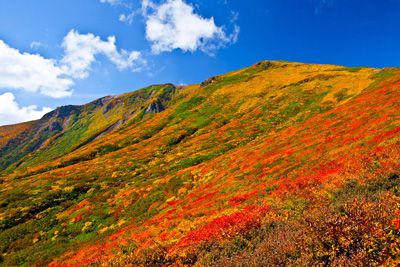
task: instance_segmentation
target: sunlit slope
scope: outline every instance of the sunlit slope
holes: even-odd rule
[[[31,125],[35,122],[25,122],[27,123],[22,123],[14,125],[12,125],[0,126],[0,149],[4,146],[11,140],[18,136],[23,132],[30,129],[33,126]]]
[[[90,113],[85,105],[76,122],[69,124],[61,137],[48,139],[38,148],[6,166],[7,170],[1,178],[2,183],[0,208],[1,250],[5,265],[32,264],[87,264],[93,262],[118,265],[137,264],[153,265],[206,263],[207,257],[200,257],[200,246],[211,243],[222,244],[271,223],[291,220],[310,208],[329,205],[337,198],[337,193],[350,181],[362,183],[398,173],[400,160],[399,142],[400,128],[400,71],[396,69],[348,68],[335,66],[265,61],[245,69],[211,78],[201,84],[178,88],[167,85],[139,92],[168,92],[161,103],[144,97],[145,105],[132,100],[132,106],[127,104],[112,106],[109,111],[112,116],[105,116],[103,106]],[[22,141],[17,148],[9,148],[8,154],[25,145]],[[84,131],[77,130],[82,124],[89,125]],[[387,213],[390,222],[397,215]]]
[[[141,132],[135,136],[130,131],[128,137],[124,134],[110,135],[111,142],[105,138],[91,146],[81,149],[97,153],[103,142],[106,146],[105,150],[113,150],[119,147],[125,147],[125,143],[150,138],[153,134],[162,133],[166,130],[173,131],[165,134],[172,138],[175,134],[175,128],[181,131],[187,131],[183,135],[202,128],[202,132],[209,132],[218,127],[213,124],[217,123],[224,125],[231,119],[239,119],[255,108],[261,109],[265,118],[260,122],[266,130],[270,129],[275,130],[282,127],[287,127],[294,119],[299,120],[343,102],[359,93],[372,82],[372,77],[378,70],[368,69],[348,69],[336,66],[320,65],[310,65],[291,63],[264,62],[246,69],[233,73],[212,78],[200,85],[196,85],[181,89],[175,94],[175,99],[179,99],[175,105],[176,111],[172,113],[172,107],[159,116],[167,119],[144,120],[140,123],[136,122],[130,130]],[[105,123],[112,124],[105,118],[101,117],[101,125]],[[71,135],[85,139],[73,130]],[[127,133],[127,127],[121,127],[121,133]],[[255,125],[250,128],[246,127],[247,132],[254,129]],[[77,150],[75,154],[88,155]],[[116,143],[118,139],[122,139],[122,144]],[[90,124],[98,127],[99,122]],[[169,127],[163,130],[166,123]],[[150,128],[145,124],[150,122]],[[238,135],[240,131],[232,134]],[[112,148],[111,144],[117,146]]]
[[[172,85],[163,85],[161,86],[152,86],[135,92],[113,97],[105,97],[92,102],[83,106],[67,106],[61,107],[45,115],[41,120],[31,123],[31,128],[18,136],[18,142],[11,143],[0,148],[0,152],[2,156],[0,160],[0,167],[4,169],[13,169],[17,166],[21,168],[44,162],[56,158],[87,144],[124,124],[131,123],[135,120],[140,120],[145,114],[154,112],[154,109],[164,109],[173,96],[176,88]]]

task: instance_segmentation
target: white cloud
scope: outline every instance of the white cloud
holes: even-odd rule
[[[138,51],[133,51],[129,52],[124,50],[118,50],[115,44],[116,40],[114,36],[108,37],[106,42],[100,39],[101,38],[90,33],[88,34],[80,34],[76,30],[71,30],[64,38],[62,46],[64,48],[65,54],[62,60],[63,67],[66,73],[75,78],[82,79],[87,77],[92,63],[95,61],[95,57],[97,54],[101,54],[105,56],[116,65],[119,70],[123,70],[130,69],[136,71],[146,62],[141,57],[141,53]]]
[[[40,111],[37,106],[33,105],[28,106],[24,107],[20,107],[18,103],[15,100],[15,96],[11,93],[8,92],[0,95],[0,125],[5,125],[34,120],[41,118],[45,114],[51,111],[52,109],[47,107],[43,107]]]
[[[140,13],[140,10],[135,10],[130,13],[126,14],[121,14],[119,17],[119,21],[129,23],[127,24],[132,24],[133,20],[136,15]]]
[[[118,50],[116,46],[116,40],[114,36],[109,36],[105,42],[98,37],[92,34],[79,34],[76,30],[71,30],[65,37],[62,44],[64,51],[64,55],[61,60],[49,59],[37,54],[32,54],[20,51],[7,45],[4,41],[0,40],[0,89],[13,90],[20,90],[31,93],[39,93],[54,98],[61,98],[71,96],[73,92],[72,87],[76,79],[82,79],[88,77],[91,66],[95,61],[97,55],[101,54],[105,56],[120,70],[125,70],[138,71],[146,62],[141,57],[141,53],[137,51],[132,51]],[[20,107],[16,101],[13,93],[5,93],[0,96],[0,124],[8,124],[37,119],[52,109],[46,108],[39,109],[34,105],[24,107]],[[31,48],[36,48],[42,45],[38,42],[31,42]]]
[[[105,55],[110,61],[116,65],[119,70],[125,70],[138,71],[146,63],[141,57],[141,53],[137,51],[130,52],[123,50],[118,51],[115,43],[116,41],[114,36],[108,37],[107,41],[102,41],[99,37],[92,34],[79,34],[76,30],[71,30],[65,37],[62,45],[64,49],[64,57],[59,61],[52,59],[45,58],[38,54],[23,53],[7,45],[4,41],[0,40],[0,89],[15,90],[21,90],[32,93],[39,93],[54,98],[61,98],[71,96],[73,92],[72,87],[74,84],[74,80],[88,77],[91,65],[96,59],[96,55],[101,54]],[[31,48],[40,46],[39,42],[31,42]]]
[[[71,86],[73,85],[73,81],[69,78],[65,77],[63,69],[57,65],[56,60],[48,59],[36,54],[22,53],[16,49],[10,47],[1,40],[0,41],[0,88],[4,88],[18,90],[24,90],[28,92],[39,93],[55,98],[59,98],[69,96],[72,94]]]
[[[231,34],[227,34],[222,27],[216,25],[213,17],[209,18],[204,18],[194,12],[193,6],[181,0],[167,0],[165,3],[158,5],[149,0],[142,0],[142,11],[146,21],[146,39],[152,43],[152,52],[155,54],[171,51],[176,49],[180,49],[185,52],[189,51],[193,52],[199,49],[202,51],[210,54],[217,49],[222,47],[230,43],[236,43],[240,29],[238,25],[234,25],[234,30]]]
[[[34,42],[31,42],[30,47],[32,49],[37,49],[43,46],[45,46],[40,42],[36,41],[32,41]]]
[[[100,0],[101,3],[106,3],[107,4],[114,5],[120,3],[120,1],[118,0]]]

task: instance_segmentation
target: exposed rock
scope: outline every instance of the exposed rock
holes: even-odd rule
[[[44,115],[41,121],[50,119],[51,118],[59,118],[63,119],[68,117],[73,113],[78,113],[80,112],[82,108],[81,106],[69,105],[67,106],[63,106],[56,109]]]
[[[157,100],[149,105],[145,111],[146,114],[151,113],[158,113],[162,111],[166,108],[158,98]]]
[[[109,112],[111,110],[116,106],[118,102],[116,101],[112,101],[108,103],[105,107],[103,111],[103,114],[105,114]]]
[[[201,87],[204,87],[209,85],[215,82],[216,81],[216,77],[214,77],[216,76],[212,77],[206,80],[201,83]]]
[[[60,122],[55,121],[57,122],[52,122],[49,127],[49,130],[52,131],[62,131],[63,129],[62,124],[61,126]]]

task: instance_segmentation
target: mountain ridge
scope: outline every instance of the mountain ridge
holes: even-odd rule
[[[151,94],[147,96],[139,95],[144,93],[154,86],[150,86],[141,90],[116,96],[108,96],[100,98],[83,105],[68,105],[59,107],[43,116],[40,120],[29,122],[33,127],[30,134],[28,133],[25,139],[38,140],[26,149],[23,149],[18,153],[23,156],[47,145],[46,142],[54,141],[62,136],[70,128],[75,126],[76,118],[85,113],[85,116],[93,116],[93,113],[100,112],[103,117],[111,122],[88,135],[86,139],[77,142],[76,146],[70,149],[75,149],[88,143],[103,133],[118,125],[129,116],[134,116],[136,112],[140,112],[144,107],[139,108],[133,105],[132,109],[129,109],[129,102],[136,97],[148,97],[149,99],[143,98],[144,105],[148,105],[145,111],[146,114],[154,111],[150,107],[155,103],[161,106],[163,101],[168,101],[168,93],[162,96],[163,100],[157,98],[154,100]],[[127,110],[118,112],[123,112],[118,119],[108,118],[111,114],[106,114],[114,108],[126,108]],[[0,153],[3,153],[3,158],[7,153],[7,144],[0,149]],[[177,88],[171,84],[166,84],[159,87],[164,87]],[[3,160],[0,160],[0,166],[4,168],[5,164],[10,164],[10,162],[3,163]],[[17,157],[12,163],[19,160]],[[11,144],[12,150],[16,149]],[[44,140],[40,139],[41,136],[45,138]],[[26,131],[21,134],[26,134]],[[20,134],[17,138],[22,136]],[[19,141],[22,143],[25,141]]]
[[[99,264],[119,266],[134,265],[156,266],[171,265],[267,265],[291,262],[295,265],[338,263],[342,260],[365,265],[372,259],[380,263],[394,264],[398,253],[388,248],[398,244],[395,237],[400,234],[394,223],[400,206],[398,199],[400,156],[399,135],[400,131],[399,102],[400,69],[349,68],[340,66],[271,61],[262,61],[247,68],[213,77],[199,84],[178,87],[171,84],[151,86],[131,93],[99,99],[80,107],[64,107],[45,116],[39,127],[23,124],[15,129],[18,139],[9,129],[0,127],[0,135],[8,136],[17,141],[6,149],[0,144],[0,178],[3,188],[0,192],[0,239],[5,242],[0,248],[5,265],[31,265],[72,266]],[[335,231],[326,228],[328,218],[349,225],[358,219],[385,238],[386,245],[376,245],[384,254],[380,257],[364,243],[379,244],[372,229],[369,242],[345,243],[335,237]],[[318,234],[322,228],[328,233],[326,242],[341,249],[330,250]],[[365,240],[358,231],[342,234],[350,240]],[[276,240],[277,256],[265,240]],[[291,243],[282,236],[284,232],[298,243]],[[310,217],[316,223],[310,228],[305,227]],[[368,217],[356,213],[353,207],[359,207]],[[350,217],[344,217],[336,209],[346,210]],[[329,217],[318,213],[319,206]],[[23,133],[35,128],[32,134]]]

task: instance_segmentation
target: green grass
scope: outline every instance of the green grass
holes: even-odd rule
[[[342,71],[355,72],[353,73],[358,72],[364,68],[362,67],[345,67],[336,69],[332,70],[334,71]]]
[[[187,168],[193,166],[197,165],[203,162],[211,159],[217,156],[216,154],[210,154],[206,155],[198,155],[184,159],[179,162],[171,167],[171,170],[178,170]]]

